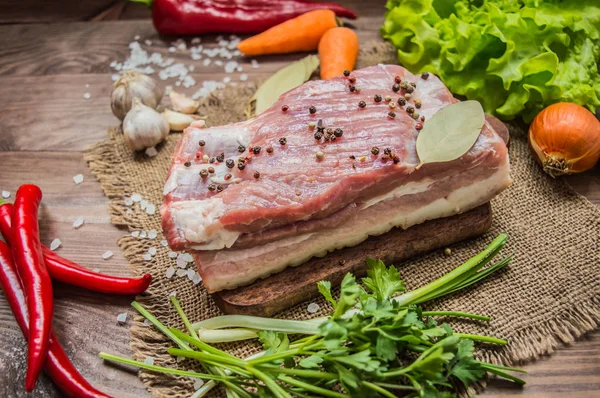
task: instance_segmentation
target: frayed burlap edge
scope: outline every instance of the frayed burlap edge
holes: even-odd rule
[[[558,346],[571,343],[584,334],[598,327],[600,323],[600,291],[591,298],[574,305],[558,314],[549,315],[549,319],[536,325],[519,330],[510,338],[510,350],[487,349],[479,352],[480,358],[495,363],[509,365],[519,364],[553,352]],[[131,230],[144,227],[136,222],[135,218],[128,215],[122,201],[131,194],[127,180],[118,171],[120,165],[114,161],[119,158],[118,147],[114,142],[116,135],[120,134],[120,129],[111,129],[107,140],[90,147],[86,152],[84,157],[92,172],[100,181],[103,189],[109,199],[109,209],[112,224],[127,226]],[[176,362],[165,351],[172,345],[162,334],[144,324],[142,316],[136,315],[131,328],[132,340],[131,345],[134,359],[143,360],[148,355],[158,359],[157,363],[166,366],[177,366]],[[165,376],[142,371],[139,376],[155,397],[170,397],[187,395],[192,389],[193,382],[189,378]],[[389,63],[396,62],[395,50],[387,43],[377,42],[368,51],[362,51],[357,67],[362,67],[378,63]],[[139,258],[146,251],[148,246],[126,235],[118,243],[125,256],[135,268],[137,273],[141,273],[146,265]],[[137,299],[152,312],[159,313],[170,310],[170,303],[163,297],[155,297],[156,291],[151,287],[146,295]],[[203,107],[222,106],[216,93],[202,101]],[[481,382],[461,393],[468,395],[485,388],[485,382]],[[594,205],[584,200],[590,212],[598,211]],[[238,104],[235,111],[242,115],[243,105]],[[555,181],[559,184],[570,190],[565,181]],[[166,354],[157,358],[157,352],[162,352]],[[216,122],[211,124],[226,124],[226,121]],[[183,363],[189,368],[190,364]]]

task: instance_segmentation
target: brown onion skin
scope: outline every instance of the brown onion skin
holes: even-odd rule
[[[581,172],[591,169],[597,163],[600,156],[600,122],[591,112],[582,106],[571,103],[557,103],[547,107],[538,114],[531,124],[529,131],[529,145],[534,156],[544,168],[544,170],[553,177]]]

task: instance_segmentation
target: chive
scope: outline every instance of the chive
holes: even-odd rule
[[[278,379],[286,383],[296,387],[302,388],[306,390],[322,396],[338,398],[338,397],[342,398],[346,398],[347,395],[315,386],[311,384],[300,381],[283,375],[279,375]]]
[[[174,296],[170,296],[171,302],[175,308],[177,312],[178,313],[191,336],[197,339],[198,337],[189,320],[181,307],[179,302],[177,298]]]

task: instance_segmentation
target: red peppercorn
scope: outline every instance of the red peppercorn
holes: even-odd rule
[[[421,116],[420,119],[423,123],[425,120],[425,116]]]
[[[287,105],[283,105],[281,109],[282,109],[283,112],[287,112],[289,110],[289,106]]]
[[[417,123],[415,129],[416,127],[417,132],[418,131],[422,130],[423,126],[423,124],[421,123]]]
[[[399,76],[395,76],[395,82],[396,84],[400,84],[401,82],[401,78]]]

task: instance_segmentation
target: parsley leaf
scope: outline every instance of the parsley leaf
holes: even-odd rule
[[[366,261],[369,268],[368,271],[368,277],[362,279],[362,281],[369,291],[375,294],[378,301],[382,301],[391,297],[396,293],[405,291],[404,284],[400,277],[398,269],[393,266],[387,267],[385,265],[381,260],[376,260],[368,258]]]
[[[333,299],[331,292],[331,283],[328,281],[318,281],[317,286],[319,291],[324,297],[327,301],[331,303],[334,309],[337,307],[337,303],[335,299]]]
[[[451,365],[450,374],[451,375],[457,378],[466,386],[482,378],[486,373],[486,372],[477,361],[474,360],[473,356],[474,344],[472,340],[463,339],[458,343],[456,355]]]

